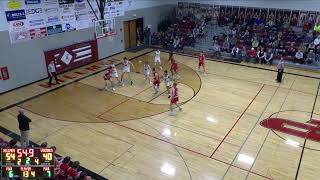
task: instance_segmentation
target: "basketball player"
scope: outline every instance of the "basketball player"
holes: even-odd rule
[[[111,77],[116,79],[121,86],[121,81],[119,79],[118,73],[114,63],[110,66],[112,67],[111,70]]]
[[[169,60],[167,61],[170,61],[171,65],[170,70],[172,75],[172,79],[173,78],[179,79],[179,76],[177,71],[178,69],[178,65],[174,57],[173,58],[173,53],[171,52],[169,56]]]
[[[123,80],[124,74],[128,74],[130,81],[131,85],[133,85],[133,82],[131,78],[130,71],[131,73],[130,69],[131,65],[134,69],[134,66],[125,56],[122,63],[123,65],[123,71],[121,75],[121,85],[124,86],[124,84]]]
[[[149,82],[151,84],[152,83],[150,77],[151,72],[151,68],[148,61],[145,61],[145,63],[143,67],[144,68],[145,82]]]
[[[170,115],[174,115],[173,110],[173,105],[176,105],[179,109],[179,111],[182,111],[182,108],[178,105],[179,97],[177,85],[176,81],[174,84],[173,82],[173,87],[171,88],[170,107]]]
[[[170,92],[171,84],[171,80],[167,70],[165,70],[164,72],[163,79],[167,90],[168,96],[169,94],[168,98],[170,98]]]
[[[199,55],[198,60],[199,60],[198,64],[198,68],[199,72],[201,67],[203,68],[203,73],[205,73],[205,56],[202,51]]]
[[[161,60],[160,53],[161,53],[159,49],[157,49],[155,53],[154,62],[155,68],[158,64],[160,68],[161,70],[162,68],[161,64]]]
[[[103,77],[103,78],[105,81],[105,87],[100,90],[106,89],[105,90],[109,89],[108,88],[108,82],[110,82],[112,90],[113,91],[115,91],[114,85],[111,79],[112,75],[112,66],[109,66],[106,71],[106,72]]]
[[[160,79],[159,74],[156,69],[157,68],[153,68],[153,87],[155,91],[154,95],[155,93],[156,95],[159,91],[160,85]]]

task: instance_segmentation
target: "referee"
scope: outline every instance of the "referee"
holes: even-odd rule
[[[284,61],[282,56],[279,62],[278,61],[277,70],[277,79],[276,79],[278,83],[281,83],[282,82],[282,78],[284,70]]]
[[[48,66],[49,79],[49,83],[48,86],[51,87],[52,83],[52,78],[54,77],[57,85],[58,83],[59,85],[59,81],[57,77],[56,68],[54,62],[55,61],[51,61],[49,65]]]

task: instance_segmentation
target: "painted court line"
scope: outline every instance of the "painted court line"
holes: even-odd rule
[[[135,132],[149,137],[175,146],[185,150],[196,154],[204,157],[212,159],[225,164],[228,165],[233,166],[231,167],[237,168],[242,170],[256,175],[262,177],[266,179],[273,179],[268,177],[257,173],[252,171],[249,171],[245,169],[228,163],[219,159],[211,157],[207,155],[190,149],[179,145],[163,139],[153,136],[135,129],[121,124],[116,122],[109,121],[101,118],[98,119],[101,119],[116,125],[133,131]]]
[[[210,158],[212,158],[212,157],[216,152],[227,137],[231,132],[236,125],[240,120],[251,105],[256,98],[260,93],[264,87],[266,85],[264,84],[263,84],[258,92],[253,98],[246,108],[239,117],[228,132],[219,144],[215,149],[211,155]]]

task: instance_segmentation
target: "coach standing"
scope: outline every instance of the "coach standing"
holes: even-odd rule
[[[55,61],[51,61],[49,65],[48,65],[49,81],[49,85],[47,86],[51,87],[52,82],[52,78],[54,77],[57,85],[58,83],[59,85],[59,81],[57,77],[56,68],[54,62]]]
[[[19,127],[21,134],[21,140],[20,138],[21,146],[22,148],[30,146],[29,145],[29,133],[30,127],[29,129],[29,124],[31,121],[28,117],[24,115],[24,111],[23,110],[19,110],[19,115],[17,117],[19,123]]]
[[[282,57],[281,57],[280,61],[278,62],[277,69],[277,73],[278,71],[277,75],[277,79],[276,79],[278,83],[281,83],[282,82],[282,78],[284,70],[284,61]]]

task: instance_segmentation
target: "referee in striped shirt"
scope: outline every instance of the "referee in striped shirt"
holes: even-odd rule
[[[284,70],[284,61],[282,56],[279,62],[278,61],[277,70],[278,70],[277,73],[277,79],[276,79],[278,83],[281,83],[282,82],[282,78]]]

